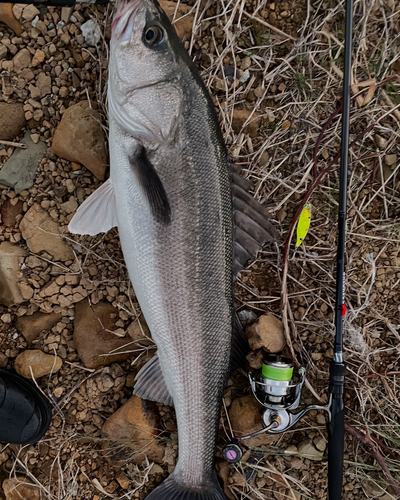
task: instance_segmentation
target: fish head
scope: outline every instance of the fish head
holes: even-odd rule
[[[121,0],[117,5],[113,20],[109,62],[109,85],[108,96],[110,117],[115,120],[122,129],[137,139],[157,144],[172,140],[175,135],[182,109],[187,103],[187,92],[182,81],[189,77],[191,60],[164,12],[155,0]]]

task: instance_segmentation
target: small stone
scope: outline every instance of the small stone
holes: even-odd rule
[[[99,26],[96,20],[90,19],[80,26],[81,31],[85,41],[88,45],[95,46],[98,44],[101,39],[101,31]]]
[[[0,351],[0,368],[5,368],[7,366],[8,362],[8,358],[5,354]]]
[[[251,65],[251,58],[247,56],[242,60],[241,65],[241,69],[244,70],[248,69]]]
[[[105,146],[105,138],[104,133],[100,124],[96,119],[96,114],[85,101],[72,106],[66,110],[58,127],[54,136],[52,148],[53,152],[62,158],[66,159],[73,162],[78,162],[82,164],[87,168],[100,180],[104,180],[107,163],[107,156]]]
[[[57,356],[46,354],[39,350],[26,350],[17,356],[14,367],[18,374],[26,378],[32,378],[32,374],[35,379],[39,378],[45,375],[58,371],[62,365],[62,360]]]
[[[275,353],[282,351],[286,344],[282,322],[271,313],[268,313],[263,315],[252,325],[246,328],[246,335],[252,350],[260,349],[261,347],[265,348],[268,352]]]
[[[63,203],[60,205],[61,209],[65,211],[68,214],[75,212],[78,207],[78,204],[74,196],[71,196],[68,201]]]
[[[61,320],[62,315],[58,313],[51,313],[49,314],[40,312],[36,312],[29,316],[26,315],[18,317],[16,321],[15,326],[17,329],[23,336],[29,345],[38,337],[41,332],[45,331],[49,331],[55,324]]]
[[[108,365],[114,362],[122,361],[131,357],[133,353],[127,351],[131,351],[131,339],[118,337],[112,333],[115,329],[115,323],[118,316],[118,310],[113,307],[110,303],[103,301],[91,306],[86,298],[77,303],[75,307],[74,332],[73,338],[74,344],[82,361],[87,368],[95,368]]]
[[[26,145],[27,149],[16,148],[11,156],[6,162],[0,172],[0,183],[4,184],[13,188],[17,194],[26,189],[29,189],[33,185],[36,175],[36,171],[39,165],[40,160],[44,157],[47,151],[47,147],[45,143],[40,140],[36,145],[32,140],[28,130],[20,142]]]
[[[5,58],[6,58],[8,50],[6,46],[2,45],[0,45],[0,60],[4,59]]]
[[[21,35],[23,31],[23,28],[21,24],[15,16],[13,10],[13,3],[0,3],[0,22],[5,23],[8,27],[14,31],[17,36]]]
[[[282,222],[287,216],[287,212],[285,210],[281,209],[276,214],[276,219],[280,222]]]
[[[72,250],[62,238],[58,224],[37,204],[34,204],[25,215],[20,224],[20,229],[30,251],[36,254],[44,251],[48,253],[56,260],[66,261],[74,259],[74,254]]]
[[[108,392],[113,386],[114,388],[114,381],[110,375],[106,374],[102,374],[97,378],[96,383],[99,390],[104,393]]]
[[[160,0],[161,7],[165,12],[172,23],[174,18],[177,20],[173,25],[180,39],[184,38],[184,36],[188,37],[192,31],[194,19],[194,12],[189,13],[193,8],[189,5],[179,3],[178,9],[176,2],[168,0]]]
[[[65,24],[66,26],[69,22],[71,17],[71,15],[73,11],[73,7],[62,7],[61,10],[61,22],[62,20]]]
[[[25,119],[25,115],[22,103],[10,103],[0,102],[0,139],[9,141],[13,141],[21,132],[26,123]]]
[[[0,243],[0,303],[5,305],[10,306],[22,303],[25,299],[22,295],[19,285],[20,278],[17,277],[21,274],[21,267],[24,258],[28,252],[17,245],[7,242]]]
[[[27,21],[31,21],[37,16],[40,14],[39,10],[32,4],[27,4],[23,10],[22,14],[22,18]]]
[[[13,61],[14,69],[16,73],[20,72],[23,68],[28,68],[31,64],[32,56],[28,49],[25,48],[21,50],[14,56]]]
[[[31,136],[30,136],[33,143],[36,144],[38,143],[40,138],[39,134],[31,134]]]
[[[390,166],[394,165],[397,161],[397,155],[395,154],[391,154],[389,155],[385,155],[384,159],[386,164],[386,165]]]
[[[159,417],[156,405],[152,402],[143,400],[137,396],[133,396],[118,410],[106,420],[101,430],[102,438],[109,442],[105,444],[109,453],[110,461],[115,464],[119,462],[125,462],[128,456],[134,463],[139,463],[147,459],[156,462],[161,463],[164,455],[165,443],[158,441]]]
[[[16,218],[23,213],[23,204],[22,200],[17,199],[14,204],[15,199],[6,199],[2,204],[0,208],[1,219],[3,223],[6,227],[14,227],[16,223]]]
[[[262,407],[255,399],[253,396],[244,396],[234,400],[229,411],[229,417],[233,432],[235,436],[243,436],[257,431],[263,428],[261,417],[261,413]],[[265,444],[269,444],[277,439],[276,436],[268,434],[262,434],[262,435],[246,440],[246,446],[251,448]]]
[[[116,479],[120,486],[124,489],[128,489],[130,485],[130,479],[122,472],[121,472],[117,475]]]
[[[41,98],[51,93],[51,77],[47,75],[43,72],[40,72],[38,76],[36,81],[36,85],[40,91]]]
[[[237,133],[241,132],[244,125],[247,121],[247,123],[243,130],[246,134],[246,131],[251,137],[255,137],[257,134],[261,119],[260,115],[249,110],[245,109],[241,109],[235,108],[232,115],[232,124],[233,130]]]
[[[35,53],[32,59],[32,67],[36,67],[37,66],[43,62],[45,58],[45,54],[42,50],[38,49]]]
[[[69,93],[69,91],[67,87],[64,86],[60,88],[59,92],[59,96],[63,98],[67,97]]]
[[[11,315],[10,313],[6,313],[4,314],[0,317],[0,318],[3,322],[4,323],[9,324],[7,323],[11,323],[12,320]]]
[[[320,452],[322,451],[316,449],[313,444],[311,439],[306,439],[299,444],[298,447],[299,454],[304,458],[312,460],[321,460],[323,456],[323,452]]]
[[[313,439],[314,444],[318,450],[324,452],[327,446],[327,442],[325,438],[321,436],[318,436]]]
[[[39,487],[33,484],[29,483],[26,477],[21,477],[17,476],[10,479],[4,479],[2,486],[5,496],[5,500],[40,500],[41,496],[41,491]]]

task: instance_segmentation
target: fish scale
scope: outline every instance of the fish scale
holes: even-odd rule
[[[214,467],[214,457],[223,391],[227,380],[232,353],[241,360],[246,346],[241,328],[234,337],[233,266],[237,271],[273,233],[266,211],[242,189],[249,183],[232,171],[212,101],[190,58],[165,15],[156,2],[151,0],[124,1],[117,4],[110,50],[108,99],[109,115],[110,179],[83,203],[69,225],[70,232],[95,235],[117,225],[124,257],[136,296],[157,347],[157,355],[137,374],[134,392],[144,398],[169,404],[174,403],[178,427],[179,458],[175,470],[148,498],[152,500],[221,500],[225,498],[216,478]],[[239,178],[236,192],[241,196],[240,203],[233,198],[231,184]],[[234,339],[240,339],[242,350],[238,357],[239,345]],[[147,39],[157,41],[157,46],[150,46]]]

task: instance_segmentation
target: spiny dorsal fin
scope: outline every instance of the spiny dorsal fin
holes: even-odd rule
[[[253,198],[247,191],[252,186],[251,182],[239,175],[240,168],[233,164],[231,177],[232,181],[233,204],[234,210],[234,236],[235,237],[233,271],[235,278],[247,261],[255,257],[256,253],[262,248],[265,243],[274,241],[277,235],[277,232],[270,221],[271,216],[264,207]]]
[[[142,145],[134,155],[129,156],[129,162],[146,196],[152,213],[156,221],[163,224],[169,224],[170,222],[171,210],[167,194],[163,185],[154,167],[148,158],[146,150]]]

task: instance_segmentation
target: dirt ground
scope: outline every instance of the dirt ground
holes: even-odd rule
[[[338,153],[340,145],[340,107],[344,32],[344,4],[330,1],[192,0],[181,3],[190,25],[181,27],[184,42],[211,92],[232,159],[243,167],[242,174],[254,183],[254,196],[270,210],[280,235],[276,243],[266,247],[241,275],[236,284],[238,309],[244,323],[268,311],[281,319],[299,365],[306,366],[310,387],[303,392],[302,405],[327,401],[329,363],[332,357],[335,286],[335,252],[338,197]],[[46,437],[36,446],[5,445],[0,451],[0,481],[10,478],[34,483],[36,497],[51,500],[121,498],[143,498],[173,470],[177,455],[177,435],[173,408],[155,405],[163,450],[162,460],[139,460],[133,455],[116,464],[112,459],[116,451],[106,445],[101,430],[106,420],[131,398],[134,375],[153,351],[150,343],[137,342],[125,361],[89,369],[82,363],[73,340],[77,304],[87,296],[94,306],[104,300],[116,308],[115,327],[121,336],[140,315],[124,264],[116,229],[97,237],[73,237],[65,230],[77,206],[102,183],[83,165],[59,157],[49,148],[38,169],[32,186],[16,194],[14,189],[0,185],[1,203],[20,207],[12,224],[6,226],[2,210],[0,242],[10,242],[27,250],[22,271],[32,290],[30,298],[12,306],[0,305],[1,365],[13,368],[17,355],[32,348],[61,357],[62,369],[36,381],[54,402],[55,416]],[[354,6],[354,52],[350,141],[352,145],[350,156],[346,282],[345,358],[348,370],[345,400],[347,429],[345,444],[344,500],[400,498],[399,354],[400,212],[400,5],[398,0],[363,0]],[[29,131],[49,147],[65,110],[82,101],[90,102],[107,137],[107,63],[112,7],[77,5],[63,25],[61,8],[40,7],[35,27],[27,10],[21,36],[0,23],[0,47],[8,48],[1,62],[2,88],[0,102],[22,102]],[[236,467],[218,461],[219,474],[229,499],[323,499],[327,496],[326,416],[313,410],[292,430],[277,437],[255,443]],[[20,222],[33,205],[38,204],[59,227],[73,253],[72,259],[56,260],[47,251],[31,252],[21,232]],[[232,374],[225,394],[217,456],[225,439],[230,438],[229,412],[234,401],[249,394],[246,365]],[[319,173],[326,172],[311,194],[312,220],[307,238],[292,260],[295,238],[285,241],[296,212]],[[39,311],[61,316],[30,345],[16,327],[17,319]],[[7,64],[25,48],[44,53],[44,61],[19,70]],[[100,28],[100,41],[90,47],[79,28],[92,18]],[[14,151],[14,146],[0,146],[0,168]],[[43,72],[51,81],[49,91],[41,90]]]

